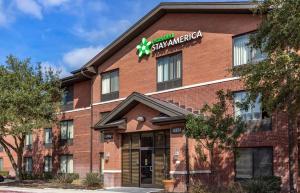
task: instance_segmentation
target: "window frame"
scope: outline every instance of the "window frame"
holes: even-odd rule
[[[271,169],[272,173],[271,176],[274,176],[274,150],[273,146],[260,146],[258,147],[253,146],[249,147],[236,147],[235,149],[236,151],[240,149],[251,149],[252,157],[252,168],[251,173],[252,177],[250,178],[241,178],[237,177],[237,155],[238,154],[234,153],[234,175],[235,181],[243,181],[252,179],[257,177],[259,176],[254,176],[255,170],[255,160],[253,154],[254,156],[254,152],[259,150],[260,149],[267,149],[271,150],[271,155],[272,163],[271,161],[272,167],[271,165],[272,171]]]
[[[4,169],[4,161],[3,157],[0,157],[0,171],[3,171]]]
[[[65,174],[75,173],[74,172],[74,158],[73,154],[63,154],[59,156],[59,163],[60,167],[59,169],[60,173]],[[66,157],[66,172],[62,172],[61,163],[61,159],[63,156]],[[71,158],[70,160],[71,157],[73,162],[72,166],[73,168],[72,167],[72,172],[68,171]]]
[[[53,135],[52,128],[44,128],[44,146],[47,147],[52,147],[53,139]],[[46,140],[46,135],[47,131],[49,131],[50,129],[50,142],[47,143]]]
[[[25,148],[28,150],[32,150],[33,142],[33,134],[31,133],[27,133],[25,136]],[[29,139],[29,144],[27,144],[27,136],[29,136],[28,139],[29,137],[28,141]]]
[[[48,155],[46,156],[44,156],[44,165],[43,172],[46,173],[52,173],[53,165],[53,160],[52,156]],[[46,159],[50,159],[48,161],[48,165],[49,171],[46,171]]]
[[[171,89],[178,88],[182,86],[183,78],[183,55],[182,51],[178,51],[180,52],[175,52],[170,54],[161,56],[156,58],[156,90],[158,91],[162,91]],[[180,78],[178,78],[170,80],[159,82],[158,81],[158,61],[162,59],[162,58],[169,57],[169,58],[172,57],[179,55],[180,55]],[[170,64],[168,69],[169,75],[170,73]],[[169,86],[173,84],[172,83],[176,85],[171,86]],[[164,70],[163,73],[164,75]],[[178,87],[177,85],[178,83]]]
[[[120,86],[120,71],[118,67],[117,69],[115,69],[103,72],[100,73],[101,79],[101,90],[100,88],[101,100],[102,102],[117,99],[119,98]],[[108,93],[103,94],[102,91],[103,93],[103,75],[106,75],[104,74],[109,74],[109,76],[110,92]],[[112,81],[111,74],[115,72],[117,72],[118,78],[118,91],[113,91],[112,93],[111,89]]]
[[[272,131],[272,116],[267,115],[266,110],[265,112],[262,106],[261,101],[260,103],[261,119],[243,120],[245,121],[248,128],[253,128],[249,131]],[[233,103],[234,101],[233,108],[233,113],[236,118],[236,111],[235,96],[238,92],[239,93],[245,92],[246,93],[250,91],[244,90],[238,90],[233,92]],[[262,95],[259,97],[263,97]]]
[[[30,174],[33,172],[33,158],[31,157],[24,157],[24,172]],[[28,167],[27,169],[27,163],[28,165],[27,161],[30,160],[31,160],[31,170],[29,171],[27,171]]]
[[[74,108],[74,86],[72,85],[65,87],[63,93],[63,97],[61,104],[61,110],[64,111],[73,110]],[[71,93],[72,93],[71,95],[71,99],[73,100],[68,101],[64,101],[63,98],[64,100],[65,94],[66,92]]]
[[[235,35],[232,36],[232,68],[233,68],[244,65],[246,64],[234,65],[234,59],[235,57],[234,52],[234,48],[235,44],[234,43],[236,38],[240,38],[240,37],[248,35],[249,37],[252,33],[253,34],[257,32],[257,30],[254,30],[250,31],[242,33]],[[251,53],[250,63],[256,63],[260,61],[261,60],[254,61],[252,55],[253,51],[252,50],[256,48],[249,48],[251,49],[250,53],[251,51],[250,55]],[[236,76],[235,73],[234,75]]]
[[[68,145],[72,145],[73,144],[74,134],[74,120],[72,119],[68,120],[61,120],[60,123],[60,141],[62,145],[63,143],[63,145],[67,143]],[[66,134],[67,132],[67,137],[66,139],[62,139],[61,130],[61,125],[63,122],[67,122],[68,123],[67,125],[67,129]],[[73,137],[71,138],[70,139],[68,135],[69,131],[69,122],[72,122],[73,128]]]

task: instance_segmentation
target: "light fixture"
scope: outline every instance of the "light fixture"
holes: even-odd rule
[[[110,154],[109,152],[105,152],[104,154],[104,158],[107,162],[109,160]]]
[[[139,116],[135,119],[139,122],[145,122],[145,117],[141,116]]]
[[[177,161],[178,159],[179,161],[179,150],[177,149],[175,149],[173,157],[173,159]]]

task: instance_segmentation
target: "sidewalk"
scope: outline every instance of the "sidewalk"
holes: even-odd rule
[[[0,193],[26,193],[77,193],[81,192],[90,193],[145,193],[158,192],[162,189],[147,188],[127,187],[114,188],[110,188],[103,190],[94,190],[74,189],[63,189],[47,188],[43,189],[27,188],[16,187],[6,186],[0,186]]]

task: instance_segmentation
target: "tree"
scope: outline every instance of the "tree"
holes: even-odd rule
[[[57,74],[50,69],[42,69],[40,63],[34,68],[29,59],[20,60],[13,56],[7,56],[6,65],[1,65],[0,70],[0,144],[4,149],[9,158],[18,178],[22,181],[23,173],[23,155],[26,135],[32,133],[40,128],[50,125],[54,121],[56,120],[56,115],[61,97],[62,93],[60,89],[60,81]],[[18,156],[14,157],[14,153]]]
[[[300,58],[299,54],[300,40],[300,1],[273,0],[257,1],[257,8],[254,9],[254,13],[261,15],[262,21],[256,33],[250,36],[250,42],[249,46],[260,50],[265,53],[266,58],[258,63],[242,65],[233,69],[234,73],[239,74],[246,88],[249,92],[249,98],[248,102],[254,101],[257,96],[261,94],[261,102],[264,109],[271,115],[278,110],[286,112],[288,119],[289,151],[289,163],[290,191],[295,192],[294,186],[296,182],[293,175],[295,174],[295,157],[296,149],[295,126],[299,117],[300,109]]]
[[[198,142],[197,151],[203,160],[203,161],[207,161],[207,157],[204,152],[206,149],[209,153],[209,163],[211,171],[211,175],[213,180],[215,175],[216,167],[215,167],[218,160],[215,160],[215,152],[217,151],[220,153],[225,150],[234,150],[234,148],[237,144],[237,141],[239,137],[243,132],[246,127],[245,124],[240,117],[234,117],[229,110],[230,106],[232,108],[233,101],[231,92],[223,93],[225,92],[221,90],[216,92],[217,98],[217,102],[211,105],[205,104],[201,109],[201,115],[194,115],[192,114],[188,116],[186,124],[186,136],[194,139]]]

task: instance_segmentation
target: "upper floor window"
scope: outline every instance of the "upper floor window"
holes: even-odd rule
[[[32,139],[32,133],[28,133],[30,134],[26,134],[25,137],[25,146],[29,149],[33,148],[32,147],[33,142]]]
[[[116,99],[119,97],[119,70],[115,70],[107,72],[101,74],[102,78],[102,90],[101,101],[106,101]]]
[[[60,124],[60,128],[61,132],[60,133],[61,141],[65,141],[70,142],[72,143],[73,139],[73,120],[69,120],[65,121],[61,121]]]
[[[32,165],[33,161],[32,163],[32,157],[25,157],[24,160],[24,169],[26,173],[31,173],[32,171]]]
[[[60,172],[63,173],[73,173],[73,156],[71,155],[63,155],[61,156],[60,157]]]
[[[254,177],[268,176],[272,176],[273,174],[273,149],[270,147],[262,147],[264,148],[258,147],[260,148],[238,148],[235,161],[235,174],[237,179],[250,179]]]
[[[61,107],[62,111],[71,110],[73,109],[73,98],[74,100],[73,91],[73,86],[68,86],[70,87],[66,87],[64,90],[62,100],[62,105]]]
[[[271,118],[268,116],[267,112],[263,111],[261,103],[261,95],[260,95],[256,98],[255,102],[251,102],[251,104],[249,104],[247,108],[243,108],[238,104],[242,104],[247,101],[248,96],[246,91],[242,91],[234,93],[234,104],[235,102],[234,112],[236,117],[241,117],[247,124],[247,128],[251,131],[257,131],[255,130],[261,131],[265,131],[272,130]]]
[[[52,143],[52,128],[45,128],[44,131],[44,142],[45,146],[53,144]]]
[[[173,54],[168,56],[164,56],[157,59],[157,90],[164,90],[178,87],[182,86],[182,53],[176,53],[178,54]]]
[[[233,47],[233,65],[236,66],[245,64],[250,63],[255,63],[260,61],[263,60],[266,56],[264,53],[257,49],[253,48],[249,46],[249,34],[245,34],[237,37],[234,37],[233,42],[234,46]]]
[[[238,117],[238,116],[242,118],[242,119],[246,121],[253,120],[261,120],[262,118],[262,109],[260,100],[261,96],[258,96],[255,102],[249,105],[247,109],[242,108],[238,105],[236,104],[241,104],[246,101],[247,97],[247,92],[245,91],[240,91],[242,92],[238,92],[234,93],[235,111],[235,116]]]

